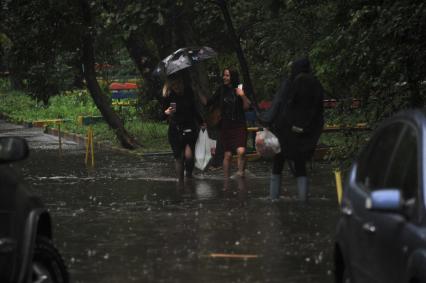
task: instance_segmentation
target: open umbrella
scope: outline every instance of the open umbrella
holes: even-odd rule
[[[215,57],[217,54],[212,48],[206,46],[202,47],[191,47],[181,48],[171,54],[161,61],[158,65],[154,71],[154,75],[164,75],[168,76],[181,70],[190,67],[199,62]]]

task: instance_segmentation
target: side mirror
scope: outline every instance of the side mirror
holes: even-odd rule
[[[371,192],[370,197],[366,199],[365,207],[370,210],[375,211],[385,211],[398,212],[402,211],[403,207],[403,201],[400,190],[392,188],[390,189],[383,189]]]
[[[0,163],[6,163],[25,159],[29,153],[29,148],[27,143],[24,138],[14,137],[0,137]]]

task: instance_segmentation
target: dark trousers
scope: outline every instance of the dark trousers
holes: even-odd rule
[[[306,165],[306,161],[305,159],[300,157],[301,158],[297,158],[294,160],[288,160],[292,172],[295,177],[307,176]],[[275,175],[282,174],[282,172],[286,159],[282,153],[277,154],[274,156],[272,173]],[[293,168],[291,163],[295,163]]]

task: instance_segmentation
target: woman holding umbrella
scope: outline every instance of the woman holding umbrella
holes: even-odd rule
[[[179,182],[183,182],[184,176],[191,178],[194,165],[194,151],[195,145],[198,135],[198,127],[203,121],[201,116],[196,109],[193,92],[191,88],[185,81],[180,71],[168,77],[163,88],[163,112],[168,119],[169,124],[168,133],[168,140],[172,149],[175,161],[175,168]]]

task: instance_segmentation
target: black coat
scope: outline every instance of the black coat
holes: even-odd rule
[[[197,126],[203,122],[203,120],[196,107],[194,98],[194,94],[192,90],[186,87],[183,94],[178,96],[175,92],[171,91],[167,97],[164,97],[162,102],[163,106],[163,117],[169,120],[169,126],[177,126],[180,128],[191,128],[195,129]],[[167,116],[164,112],[170,105],[172,102],[176,103],[176,111],[173,115]]]
[[[235,93],[235,88],[226,85],[222,85],[217,89],[215,93],[207,102],[206,106],[208,107],[212,105],[216,105],[220,107],[221,113],[222,122],[226,123],[228,121],[234,121],[243,125],[244,125],[246,121],[242,98]]]
[[[324,99],[323,89],[319,81],[311,74],[303,72],[296,75],[294,79],[288,83],[290,83],[288,90],[288,100],[283,110],[282,109],[274,122],[274,129],[280,141],[284,157],[292,159],[302,158],[306,160],[310,159],[313,155],[324,125],[323,110],[323,97]],[[293,126],[303,129],[303,133],[297,133],[292,129]]]
[[[286,109],[288,101],[289,91],[289,81],[286,77],[282,81],[280,86],[278,90],[275,94],[272,101],[271,107],[267,110],[258,114],[258,119],[259,123],[267,127],[271,128],[274,133],[274,130],[276,125],[275,124],[280,120],[279,116],[283,114]]]

